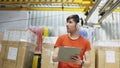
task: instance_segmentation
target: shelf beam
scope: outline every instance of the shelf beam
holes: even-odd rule
[[[84,8],[50,8],[48,7],[44,8],[46,7],[42,8],[44,7],[40,7],[38,8],[0,8],[0,10],[23,10],[27,11],[30,10],[43,11],[71,11],[80,12],[84,12]]]

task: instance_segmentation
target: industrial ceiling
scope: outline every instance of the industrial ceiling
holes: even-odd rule
[[[102,20],[108,16],[108,15],[114,11],[116,12],[120,12],[120,0],[0,0],[0,10],[30,10],[45,11],[71,11],[84,12],[86,16],[85,22],[86,20],[86,23],[96,9],[97,8],[99,8],[99,16],[101,16],[98,21],[100,25],[102,21]]]
[[[0,3],[2,8],[0,8],[0,9],[11,10],[13,9],[14,11],[17,6],[17,9],[15,10],[39,10],[52,11],[50,10],[59,11],[76,11],[83,12],[89,10],[89,8],[93,5],[93,1],[91,0],[0,0]]]

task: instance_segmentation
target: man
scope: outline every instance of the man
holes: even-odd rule
[[[79,21],[80,20],[78,15],[72,15],[67,18],[67,23],[66,25],[68,34],[62,35],[57,39],[55,46],[55,50],[53,58],[54,63],[55,62],[59,61],[57,59],[59,47],[71,47],[82,48],[82,49],[79,55],[77,55],[71,56],[71,60],[74,62],[59,62],[58,64],[58,68],[80,68],[84,67],[86,68],[90,66],[90,50],[91,50],[89,41],[84,38],[83,37],[79,35],[78,31],[79,27],[78,25]],[[83,22],[82,23],[83,25]]]

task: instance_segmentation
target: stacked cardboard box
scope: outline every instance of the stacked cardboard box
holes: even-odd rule
[[[0,33],[0,40],[3,40],[3,35],[4,34]]]
[[[2,48],[1,44],[1,40],[3,40],[3,35],[4,34],[0,33],[0,54],[1,52],[1,46]]]
[[[0,56],[1,54],[0,61],[0,65],[1,63],[0,68],[31,68],[32,67],[31,64],[32,66],[32,61],[33,59],[35,46],[33,44],[26,42],[11,41],[3,41],[1,42],[2,44],[2,48],[1,52]]]
[[[95,47],[93,46],[91,46],[90,54],[90,58],[91,62],[90,67],[82,67],[85,68],[95,68]]]
[[[91,60],[90,58],[91,61],[91,64],[89,68],[95,68],[95,47],[91,46],[90,56]]]
[[[2,64],[2,58],[1,60],[2,54],[1,56],[2,52],[2,49],[1,40],[3,40],[3,35],[4,34],[0,33],[0,67]]]
[[[8,29],[10,30],[6,30],[4,34],[4,40],[13,41],[24,41],[32,43],[34,43],[35,45],[37,36],[29,30],[20,30],[12,29]]]
[[[58,63],[53,62],[52,59],[54,47],[54,44],[44,43],[43,44],[42,57],[41,64],[41,68],[57,68]]]
[[[96,68],[119,68],[120,67],[119,62],[120,64],[119,59],[120,61],[120,56],[119,51],[120,53],[120,48],[118,47],[97,47],[96,56]]]

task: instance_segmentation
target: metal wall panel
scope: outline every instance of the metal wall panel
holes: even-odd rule
[[[120,13],[115,13],[115,12],[111,14],[103,21],[103,22],[101,26],[101,29],[96,29],[95,34],[97,34],[95,38],[96,38],[96,41],[101,40],[101,41],[106,40],[119,40],[120,38]]]
[[[29,11],[30,15],[29,16],[29,21],[30,25],[28,26],[45,26],[54,28],[56,32],[55,33],[57,37],[59,35],[59,31],[58,30],[62,27],[64,26],[65,28],[66,24],[66,18],[70,15],[74,14],[78,14],[80,17],[85,18],[84,14],[79,12],[74,12],[60,11]]]
[[[24,29],[28,28],[28,17],[29,19],[28,15],[29,17],[28,11],[0,11],[0,32],[4,32],[5,29]]]

